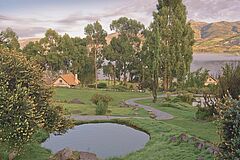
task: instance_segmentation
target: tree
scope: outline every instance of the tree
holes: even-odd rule
[[[85,32],[87,43],[89,49],[91,54],[93,55],[94,59],[94,64],[95,82],[95,87],[97,90],[97,74],[98,64],[100,64],[101,66],[102,60],[102,51],[104,47],[106,44],[106,40],[107,32],[102,28],[101,24],[97,21],[96,22],[92,24],[88,24],[85,28]]]
[[[142,42],[140,38],[141,37],[141,33],[144,29],[144,25],[137,21],[132,19],[129,19],[125,17],[122,17],[117,20],[112,21],[112,23],[110,26],[111,30],[113,30],[118,33],[118,37],[113,38],[110,44],[113,52],[109,52],[112,54],[109,54],[105,57],[108,57],[108,60],[115,61],[116,63],[116,67],[119,72],[118,78],[119,76],[120,78],[122,73],[123,74],[124,80],[124,84],[128,83],[127,82],[127,73],[131,73],[131,69],[133,70],[135,69],[133,63],[134,61],[135,63],[137,53],[140,51],[141,47],[141,42]]]
[[[157,100],[157,92],[159,85],[159,79],[162,61],[161,61],[163,57],[162,56],[160,48],[161,50],[161,48],[159,36],[159,30],[156,22],[153,22],[150,27],[148,31],[147,29],[144,33],[145,37],[145,41],[142,50],[141,54],[141,58],[143,74],[146,74],[143,72],[147,69],[148,69],[148,73],[150,73],[151,81],[150,79],[152,85],[150,87],[151,91],[152,89],[153,99],[154,104]],[[148,79],[143,78],[142,84],[143,83],[147,83],[144,81],[150,80]]]
[[[224,97],[226,94],[230,94],[234,99],[237,99],[239,97],[240,93],[240,85],[239,87],[240,81],[240,65],[235,66],[235,67],[232,65],[226,64],[226,66],[222,68],[223,73],[221,77],[220,75],[219,82],[219,95],[220,97]]]
[[[0,100],[0,141],[3,146],[7,148],[10,153],[14,151],[19,151],[25,144],[29,143],[33,139],[33,135],[41,128],[49,133],[64,133],[71,126],[71,122],[63,116],[63,111],[61,107],[55,107],[51,104],[52,92],[45,84],[42,79],[42,71],[39,65],[32,61],[27,60],[23,55],[16,52],[5,52],[1,50],[0,53]]]
[[[157,11],[153,13],[154,19],[154,23],[158,25],[160,43],[161,47],[161,52],[163,59],[162,72],[163,70],[163,87],[165,91],[169,89],[174,76],[178,79],[178,83],[182,83],[187,75],[190,71],[190,65],[192,61],[192,47],[194,43],[194,36],[193,31],[191,28],[190,23],[186,23],[187,19],[186,14],[187,16],[186,8],[182,2],[182,0],[158,0]]]
[[[6,48],[11,51],[19,51],[20,49],[20,45],[18,41],[18,37],[16,33],[10,28],[5,29],[7,30],[1,32],[0,35],[0,44],[1,48]]]

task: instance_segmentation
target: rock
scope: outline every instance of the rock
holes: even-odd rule
[[[173,136],[170,138],[170,142],[177,142],[177,137],[175,136]]]
[[[193,144],[194,144],[199,140],[195,137],[191,137],[190,139],[189,137],[188,143]]]
[[[183,133],[179,136],[179,140],[183,142],[187,142],[188,140],[188,135],[187,135],[184,133]]]
[[[87,152],[81,152],[73,151],[67,148],[66,148],[62,150],[56,153],[56,154],[49,158],[49,160],[98,160],[96,154]]]
[[[200,150],[204,149],[205,145],[204,142],[199,141],[199,143],[198,141],[195,145],[196,148]]]
[[[17,156],[18,152],[17,150],[11,150],[8,156],[8,160],[15,160],[13,159]]]
[[[97,160],[97,158],[96,154],[87,152],[80,152],[80,160]]]
[[[207,148],[207,152],[209,152],[211,154],[215,155],[219,154],[219,148],[212,146]]]
[[[58,152],[53,156],[48,159],[50,160],[80,160],[80,154],[76,152],[74,152],[68,148],[66,148]]]
[[[75,99],[71,99],[73,100],[69,101],[69,103],[78,104],[86,104],[79,99],[77,98]]]

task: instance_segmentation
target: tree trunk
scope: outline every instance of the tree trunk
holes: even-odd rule
[[[97,59],[97,51],[95,51],[94,58],[94,63],[95,77],[95,89],[97,89],[97,61],[96,63]]]
[[[153,103],[156,103],[157,101],[157,97],[158,83],[158,76],[157,71],[154,71],[153,78],[152,95],[153,93]]]

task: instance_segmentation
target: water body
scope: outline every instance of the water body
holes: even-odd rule
[[[101,123],[97,124],[86,124],[77,126],[70,130],[65,134],[60,136],[50,135],[50,138],[42,144],[42,146],[52,151],[53,154],[67,147],[73,150],[79,151],[83,151],[95,153],[100,158],[106,158],[122,156],[126,155],[130,153],[138,150],[144,148],[145,144],[149,141],[149,135],[145,133],[127,126],[118,124],[108,123]]]
[[[193,56],[193,61],[191,67],[191,71],[195,71],[201,67],[209,70],[211,75],[219,75],[221,72],[222,67],[226,65],[224,64],[229,64],[238,65],[236,64],[240,63],[240,56],[227,54],[223,54],[205,53],[195,53]]]

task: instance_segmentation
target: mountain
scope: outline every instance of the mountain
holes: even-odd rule
[[[24,39],[19,39],[20,47],[23,48],[30,42],[35,42],[40,40],[40,38],[28,38]]]
[[[207,52],[222,53],[226,52],[231,53],[240,53],[240,21],[236,22],[228,22],[224,21],[212,23],[200,22],[195,21],[191,20],[190,22],[193,30],[194,30],[195,34],[195,39],[194,52]],[[27,39],[21,39],[19,40],[21,48],[25,47],[29,42],[33,42],[38,41],[41,39],[39,38],[31,38]],[[109,34],[106,38],[108,45],[113,37],[118,37],[118,33],[111,33],[113,34]]]
[[[240,21],[236,22],[224,22],[226,21],[212,23],[198,22],[194,21],[190,21],[192,27],[195,33],[195,38],[196,42],[194,47],[194,51],[197,52],[217,52],[221,53],[225,52],[234,53],[240,53]]]

